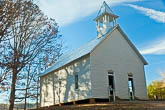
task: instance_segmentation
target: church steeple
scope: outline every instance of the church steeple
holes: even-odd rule
[[[102,5],[96,18],[94,19],[97,23],[97,28],[98,38],[100,38],[100,37],[108,32],[110,28],[114,27],[115,25],[116,27],[116,20],[118,17],[118,16],[114,14],[112,10],[110,8],[105,1],[104,1]]]

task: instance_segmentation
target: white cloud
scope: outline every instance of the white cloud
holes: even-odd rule
[[[156,41],[154,41],[146,45],[143,46],[146,48],[140,49],[140,53],[145,54],[151,54],[155,55],[153,54],[158,55],[165,55],[165,39],[160,39]]]
[[[104,0],[39,0],[39,5],[42,11],[48,15],[48,16],[54,18],[61,26],[66,25],[78,20],[91,14],[99,10],[100,7]],[[107,4],[114,5],[121,3],[128,2],[143,1],[141,0],[106,0]]]
[[[145,15],[150,17],[152,19],[156,21],[161,23],[165,23],[165,12],[161,11],[158,11],[153,9],[145,8],[140,6],[129,4],[127,5],[129,6],[140,11]]]
[[[140,49],[140,52],[143,54],[149,54],[162,55],[160,54],[164,55],[165,53],[165,38],[161,39],[155,41],[152,41],[151,43],[144,45],[145,48]],[[156,21],[156,22],[165,23],[165,12],[161,11],[157,11],[153,9],[145,8],[140,6],[129,4],[127,5],[129,6],[140,11],[141,12],[145,15],[150,17],[152,19]]]

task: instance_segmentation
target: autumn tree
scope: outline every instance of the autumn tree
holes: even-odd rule
[[[165,99],[165,88],[163,87],[164,83],[163,81],[154,81],[150,84],[149,84],[147,88],[149,99]]]
[[[18,14],[14,19],[11,19],[12,22],[10,22],[7,28],[10,32],[5,32],[1,35],[5,36],[5,40],[1,40],[0,45],[0,68],[2,71],[0,75],[1,82],[5,81],[8,75],[11,80],[8,80],[10,85],[10,97],[9,101],[10,103],[9,110],[13,110],[16,92],[16,84],[20,82],[20,77],[24,74],[23,69],[29,65],[29,62],[33,62],[33,63],[39,59],[36,58],[40,58],[43,54],[44,50],[50,50],[48,49],[52,47],[50,46],[55,46],[57,50],[58,49],[61,48],[61,44],[58,43],[59,36],[57,34],[58,30],[57,24],[54,19],[48,19],[48,17],[44,15],[37,5],[32,2],[34,1],[30,0],[7,0],[11,2],[12,6],[12,10],[17,10],[18,11],[14,11]],[[5,10],[8,10],[8,7],[6,7]],[[47,56],[49,56],[48,53],[47,51]],[[48,61],[49,60],[46,56],[47,60]]]
[[[163,83],[162,87],[165,88],[165,72],[162,72],[161,75],[162,79],[161,79]]]

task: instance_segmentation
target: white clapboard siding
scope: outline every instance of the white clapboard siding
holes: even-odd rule
[[[87,55],[65,66],[54,72],[49,73],[49,74],[42,77],[41,78],[41,106],[47,106],[59,103],[59,99],[60,99],[60,103],[62,103],[74,101],[79,100],[87,99],[92,97],[91,91],[91,87],[90,68],[90,64],[89,55]],[[77,73],[78,75],[79,81],[78,79],[79,85],[79,89],[77,90],[75,90],[75,79],[74,74]],[[61,90],[60,97],[58,96],[59,91],[59,78],[61,82],[60,92]],[[54,84],[54,89],[53,87]]]
[[[95,98],[108,98],[108,90],[107,92],[108,86],[108,70],[110,70],[114,71],[115,85],[116,96],[117,96],[122,99],[127,99],[129,98],[128,93],[128,73],[132,73],[133,74],[135,90],[135,96],[140,99],[147,99],[146,84],[145,79],[144,68],[144,64],[133,48],[132,48],[128,42],[125,38],[123,34],[120,33],[118,28],[117,28],[105,39],[91,52],[90,56],[91,68],[92,92],[92,96]]]

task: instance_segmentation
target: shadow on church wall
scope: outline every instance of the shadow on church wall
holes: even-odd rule
[[[69,102],[73,101],[86,99],[90,97],[91,97],[91,93],[90,68],[90,60],[88,56],[83,56],[85,57],[81,58],[74,62],[67,65],[61,69],[56,72],[51,73],[43,77],[41,83],[41,100],[42,106],[45,106],[52,105],[60,103]],[[78,74],[78,86],[79,86],[77,90],[75,88],[75,74]]]

